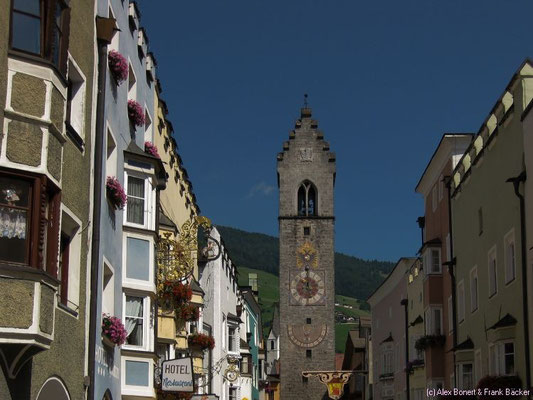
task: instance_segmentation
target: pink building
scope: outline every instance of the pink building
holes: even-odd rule
[[[401,258],[389,275],[367,300],[371,307],[372,317],[372,342],[373,394],[372,398],[376,400],[406,400],[406,375],[405,371],[406,357],[405,307],[400,303],[407,298],[407,278],[409,269],[417,258]]]

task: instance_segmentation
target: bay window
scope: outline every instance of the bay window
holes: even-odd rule
[[[122,356],[121,365],[122,381],[122,387],[121,389],[122,395],[144,397],[153,397],[154,365],[152,359],[134,356]]]
[[[425,251],[423,258],[424,268],[426,275],[431,274],[439,274],[442,272],[441,263],[441,254],[440,249],[436,248],[430,248]]]
[[[64,75],[66,71],[70,17],[70,11],[64,0],[12,0],[11,17],[10,44],[11,49],[34,55],[49,61],[58,68]]]
[[[59,238],[60,192],[43,176],[20,173],[10,173],[3,169],[0,173],[0,263],[14,265],[29,266],[47,271],[52,276],[57,277],[57,261]]]
[[[515,372],[515,356],[514,341],[507,341],[505,342],[498,342],[489,346],[489,361],[490,373],[494,375],[513,375]]]
[[[145,229],[154,229],[155,221],[153,209],[153,205],[155,201],[155,189],[152,188],[152,180],[144,174],[126,171],[125,176],[125,183],[127,198],[127,202],[125,208],[125,213],[126,217],[125,224]]]
[[[473,375],[473,365],[470,363],[463,363],[458,366],[459,372],[458,374],[460,382],[459,383],[459,388],[469,390],[474,388]]]
[[[426,333],[428,335],[442,335],[442,308],[438,307],[430,307],[425,311]]]
[[[134,347],[142,349],[148,349],[149,345],[148,335],[149,331],[149,326],[150,302],[148,297],[144,297],[125,295],[124,308],[124,318],[127,337],[125,346],[130,347]]]
[[[123,253],[124,264],[123,285],[130,288],[147,291],[155,291],[154,282],[154,240],[151,236],[128,232],[124,234],[123,245],[124,252]]]
[[[24,264],[29,264],[30,231],[31,219],[31,212],[33,184],[30,180],[23,180],[5,176],[0,176],[0,188],[1,192],[0,201],[0,255],[3,261]]]

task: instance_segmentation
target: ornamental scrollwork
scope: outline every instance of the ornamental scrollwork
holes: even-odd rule
[[[200,231],[207,239],[207,243],[200,253],[203,258],[209,260],[216,259],[220,254],[220,246],[218,242],[210,236],[212,225],[208,217],[198,216],[185,222],[179,231],[179,235],[174,239],[171,233],[163,233],[158,242],[157,247],[158,279],[158,286],[162,286],[164,281],[177,281],[187,279],[194,271],[194,267],[198,252],[198,235]]]

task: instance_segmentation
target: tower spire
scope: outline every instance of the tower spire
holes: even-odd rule
[[[308,104],[308,95],[306,92],[304,95],[304,101],[303,108],[301,108],[301,118],[310,118],[312,113],[311,110],[311,109]]]

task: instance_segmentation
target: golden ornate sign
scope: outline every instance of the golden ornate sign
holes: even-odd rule
[[[316,376],[321,382],[327,386],[328,390],[328,395],[330,399],[337,400],[341,398],[344,392],[344,385],[349,381],[351,377],[357,373],[365,373],[365,371],[303,371],[302,374],[303,377],[309,377]]]
[[[158,242],[157,247],[158,279],[158,289],[162,289],[159,285],[163,285],[164,281],[176,281],[185,279],[193,273],[198,250],[198,232],[200,228],[208,239],[207,248],[202,250],[202,254],[208,259],[212,259],[217,258],[220,252],[220,247],[217,241],[208,236],[211,229],[211,221],[206,217],[202,216],[198,216],[185,222],[180,229],[178,237],[173,240],[171,233],[164,233]]]

